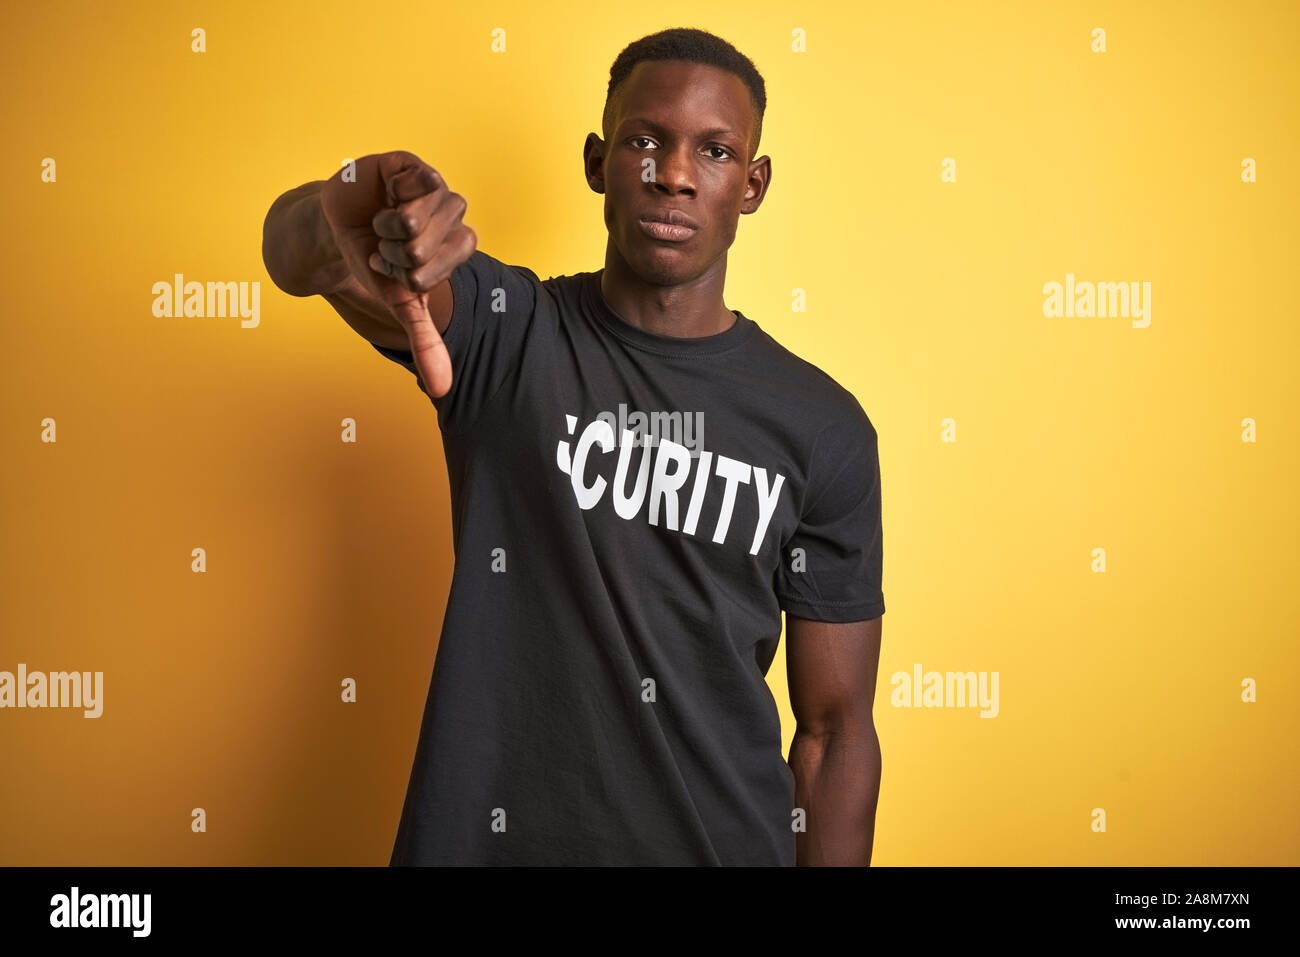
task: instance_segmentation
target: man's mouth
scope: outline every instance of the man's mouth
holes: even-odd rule
[[[639,226],[644,233],[652,238],[672,242],[680,242],[689,238],[698,230],[698,224],[678,210],[661,211],[644,214],[639,218]]]

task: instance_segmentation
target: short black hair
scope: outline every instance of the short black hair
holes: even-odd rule
[[[638,39],[622,50],[612,65],[602,121],[603,132],[607,138],[611,134],[617,90],[630,74],[637,63],[645,61],[681,60],[718,67],[740,78],[749,89],[756,117],[753,143],[749,144],[751,154],[747,159],[752,160],[757,152],[766,104],[765,83],[752,61],[728,42],[707,31],[691,28],[671,28]]]

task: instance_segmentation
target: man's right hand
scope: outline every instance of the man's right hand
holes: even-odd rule
[[[350,273],[364,289],[387,308],[407,332],[412,356],[429,395],[435,399],[450,391],[452,376],[450,358],[430,311],[431,292],[475,252],[477,239],[473,230],[461,222],[467,205],[462,196],[450,191],[437,171],[408,151],[396,151],[362,157],[355,162],[356,182],[344,182],[341,169],[321,187],[320,206]],[[438,299],[447,303],[449,295]]]

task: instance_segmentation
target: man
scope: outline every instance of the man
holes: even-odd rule
[[[723,303],[726,264],[740,214],[757,212],[770,182],[770,158],[755,159],[765,104],[765,85],[751,62],[723,40],[700,30],[672,29],[638,40],[618,55],[611,72],[601,136],[587,136],[584,175],[603,200],[608,239],[604,269],[547,279],[484,254],[463,218],[466,205],[428,165],[406,151],[363,157],[351,176],[307,184],[277,199],[267,218],[263,251],[271,277],[290,295],[322,295],[377,351],[412,371],[438,412],[452,497],[455,570],[392,864],[869,864],[879,783],[879,747],[872,716],[882,617],[880,488],[876,431],[852,394]],[[764,679],[779,641],[784,608],[791,701],[798,725],[786,764],[777,709]]]

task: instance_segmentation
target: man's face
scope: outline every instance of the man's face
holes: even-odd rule
[[[768,158],[748,162],[756,117],[749,90],[739,77],[715,67],[683,61],[644,61],[636,65],[621,88],[608,139],[603,143],[592,133],[586,144],[587,175],[594,190],[605,192],[604,215],[611,247],[642,280],[658,285],[676,285],[699,277],[722,257],[734,241],[739,215],[758,209],[770,175]],[[692,223],[686,228],[656,225],[653,218],[667,218],[671,210]]]

